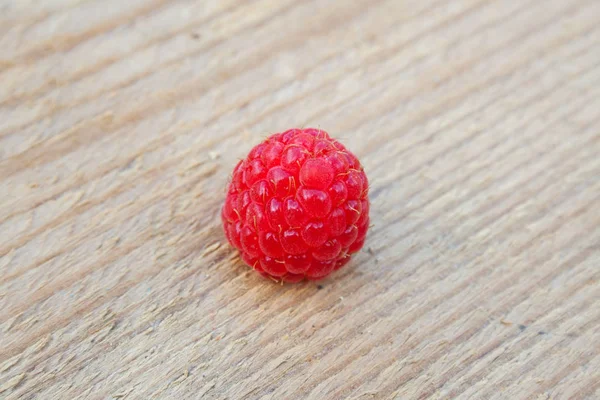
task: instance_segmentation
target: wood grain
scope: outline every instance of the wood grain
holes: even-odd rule
[[[0,275],[0,397],[7,399],[426,399],[600,399],[600,87],[600,3],[593,0],[502,1],[498,0],[421,1],[163,0],[47,0],[40,2],[0,0]],[[219,211],[230,171],[252,146],[268,134],[295,126],[319,126],[345,142],[362,160],[371,181],[372,226],[366,248],[345,268],[323,282],[284,286],[263,280],[243,265],[220,231]]]

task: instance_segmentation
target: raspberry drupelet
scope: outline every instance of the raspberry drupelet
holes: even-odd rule
[[[247,158],[239,162],[235,168],[222,212],[224,231],[230,243],[240,251],[243,260],[262,275],[287,282],[298,282],[304,279],[319,280],[347,264],[351,256],[363,247],[369,225],[368,180],[358,159],[339,142],[328,135],[325,131],[316,129],[293,129],[282,133],[274,134],[251,150]]]

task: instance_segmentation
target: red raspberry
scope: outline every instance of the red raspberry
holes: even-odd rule
[[[314,129],[295,129],[273,135],[252,149],[247,157],[235,167],[222,212],[224,231],[230,243],[240,251],[244,261],[264,276],[295,283],[306,278],[312,280],[322,279],[349,262],[351,254],[358,252],[364,244],[369,224],[368,180],[358,159],[339,142],[331,138],[325,131]]]

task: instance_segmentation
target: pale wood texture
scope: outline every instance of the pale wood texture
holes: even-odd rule
[[[427,399],[600,399],[600,2],[596,0],[325,1],[269,0],[1,0],[0,15],[0,397],[7,399]],[[261,279],[241,263],[221,233],[219,212],[229,174],[237,160],[267,134],[298,126],[319,126],[342,140],[361,158],[372,183],[372,227],[366,248],[348,267],[323,282],[281,286]]]

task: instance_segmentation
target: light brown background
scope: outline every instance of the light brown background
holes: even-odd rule
[[[600,2],[595,0],[461,1],[133,0],[1,0],[0,11],[0,397],[8,399],[199,399],[538,399],[600,399]],[[221,234],[219,212],[228,176],[236,161],[267,134],[297,126],[319,126],[339,138],[361,158],[372,183],[372,229],[365,249],[348,267],[321,283],[279,286],[263,279],[242,265]]]

